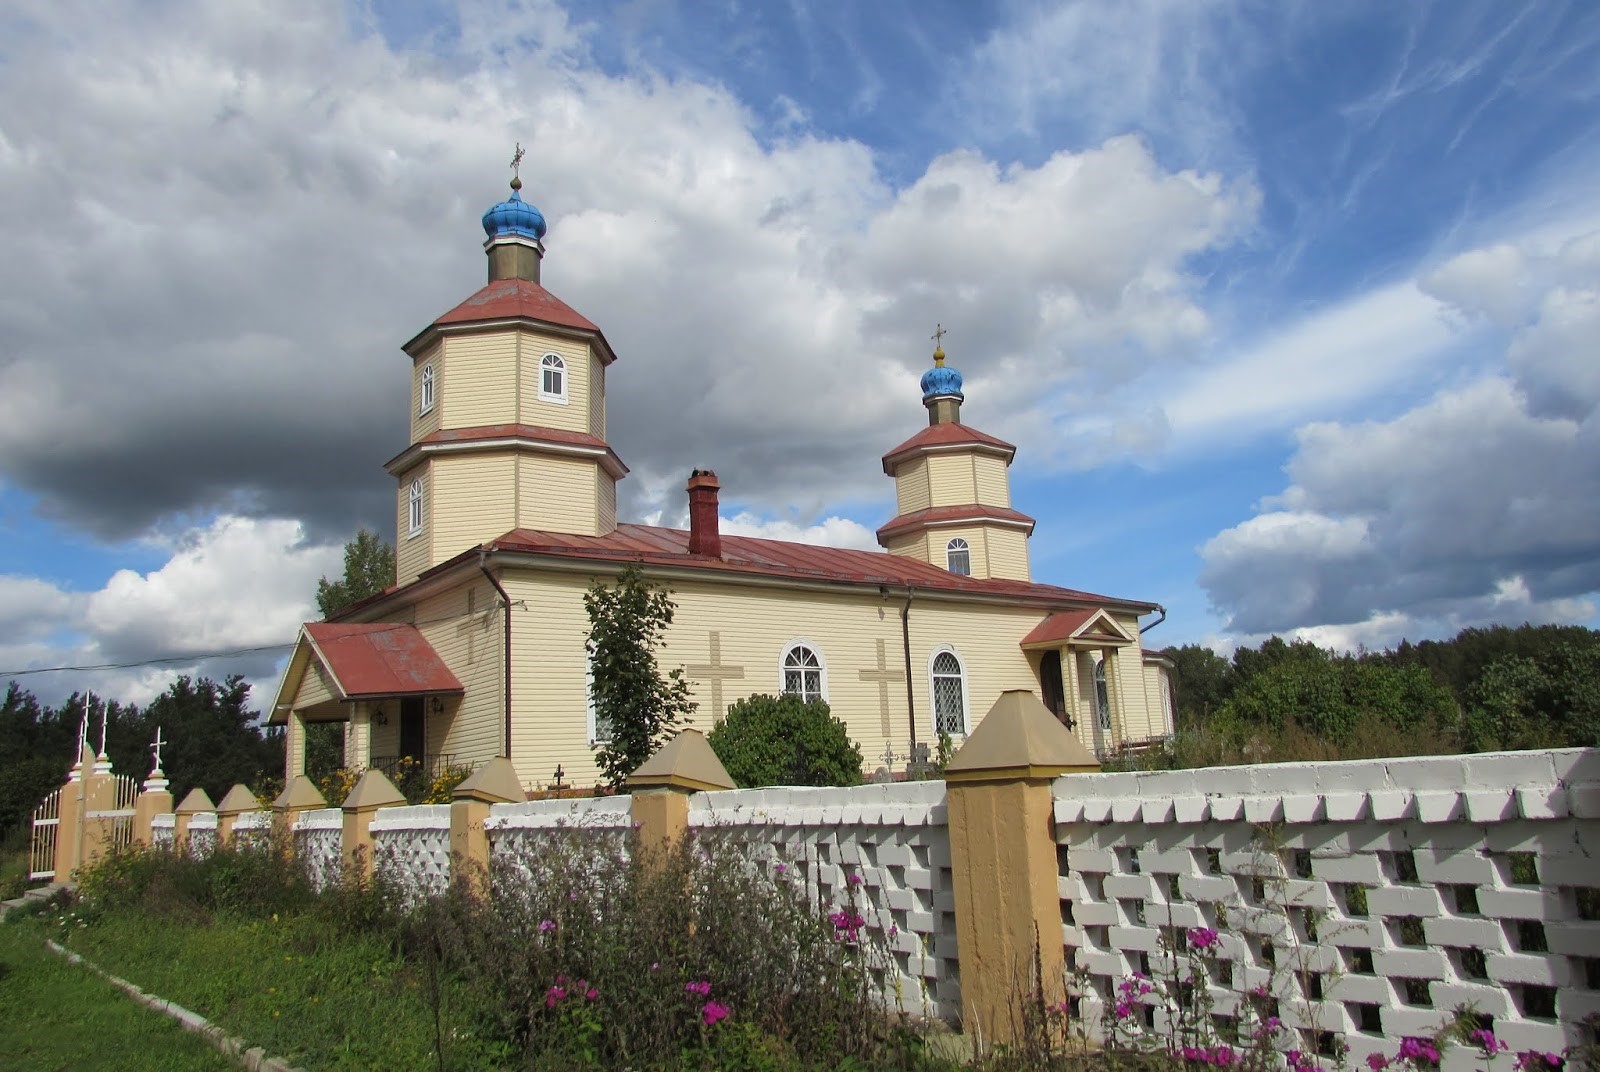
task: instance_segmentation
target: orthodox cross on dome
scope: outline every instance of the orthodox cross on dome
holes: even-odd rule
[[[942,323],[936,323],[936,330],[931,337],[936,343],[936,347],[933,356],[936,363],[942,365],[945,355],[942,349],[942,338],[948,332],[942,328]]]
[[[514,176],[510,186],[515,190],[520,190],[522,183],[520,179],[520,164],[524,158],[526,151],[518,141],[515,145],[514,155],[509,166],[513,169]]]
[[[711,630],[708,637],[709,663],[688,665],[685,669],[693,679],[710,682],[713,717],[715,723],[720,723],[725,713],[723,703],[723,681],[744,679],[745,674],[743,666],[723,665],[722,660],[720,632]]]
[[[900,672],[888,668],[885,643],[881,638],[876,641],[876,669],[865,669],[858,671],[861,682],[875,682],[877,686],[882,733],[887,737],[891,731],[891,714],[889,706],[889,685],[904,679]]]

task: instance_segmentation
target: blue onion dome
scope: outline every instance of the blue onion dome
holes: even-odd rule
[[[508,199],[491,207],[482,217],[482,227],[489,238],[512,235],[541,240],[548,228],[541,212],[534,206],[522,200],[520,193],[521,179],[512,179],[512,193]]]
[[[942,347],[935,350],[933,357],[936,365],[924,373],[920,382],[925,402],[935,398],[953,396],[959,399],[964,399],[962,392],[963,378],[959,371],[944,364],[945,356]]]

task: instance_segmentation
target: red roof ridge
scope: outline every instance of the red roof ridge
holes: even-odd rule
[[[955,505],[957,506],[930,507],[897,516],[878,529],[876,535],[880,542],[902,532],[920,525],[926,525],[992,519],[1026,525],[1030,532],[1036,523],[1034,518],[1012,508],[977,504]]]
[[[973,446],[1004,454],[1008,461],[1015,455],[1016,447],[1011,443],[966,425],[951,422],[929,425],[885,454],[882,459],[885,473],[893,476],[892,467],[910,456],[944,447]]]
[[[558,298],[540,284],[527,279],[511,278],[491,282],[434,320],[434,326],[518,317],[525,317],[567,327],[598,332],[599,327]]]

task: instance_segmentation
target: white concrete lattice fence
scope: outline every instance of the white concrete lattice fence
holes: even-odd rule
[[[1307,1052],[1340,1036],[1355,1063],[1409,1035],[1430,1035],[1461,1005],[1471,1005],[1514,1050],[1558,1051],[1594,1039],[1582,1022],[1600,1013],[1600,750],[1569,750],[1126,774],[1071,774],[1053,780],[1051,830],[1017,830],[1018,837],[1044,837],[1057,849],[1059,921],[1041,920],[1041,934],[1059,925],[1079,1025],[1103,1032],[1117,986],[1137,971],[1160,977],[1191,964],[1182,947],[1190,926],[1222,931],[1218,953],[1203,964],[1211,1012],[1220,1026],[1242,1014],[1249,992],[1259,987]],[[891,953],[884,984],[908,1008],[956,1020],[962,1013],[961,967],[947,785],[927,782],[839,789],[792,788],[695,793],[688,800],[689,827],[697,837],[736,843],[762,866],[778,867],[824,905],[855,904]],[[634,827],[629,797],[493,804],[484,823],[491,858],[538,853],[541,839],[582,828],[599,852],[626,852]],[[378,808],[370,825],[374,856],[423,893],[443,890],[451,877],[451,806]],[[343,812],[328,808],[298,815],[293,836],[318,883],[340,876]],[[190,821],[190,838],[215,838],[215,819],[197,815]],[[1150,995],[1147,1022],[1164,1031],[1169,1013]],[[235,830],[261,826],[267,813],[235,819]],[[154,838],[171,840],[172,818],[160,816]],[[1471,1063],[1457,1050],[1445,1065]]]

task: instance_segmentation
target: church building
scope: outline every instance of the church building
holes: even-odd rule
[[[408,755],[432,768],[510,756],[525,787],[597,782],[596,750],[607,734],[588,701],[586,590],[597,581],[609,585],[631,563],[669,590],[678,608],[659,659],[663,669],[682,665],[699,707],[692,724],[707,731],[744,695],[785,692],[826,701],[860,746],[868,767],[903,769],[916,744],[929,745],[945,732],[959,743],[1005,689],[1030,689],[1098,755],[1171,735],[1173,720],[1168,661],[1140,648],[1140,619],[1166,613],[1155,603],[1103,596],[1031,581],[1028,542],[1036,522],[1012,505],[1008,472],[1017,448],[961,422],[962,378],[938,347],[920,384],[927,425],[882,455],[883,472],[895,483],[897,513],[876,532],[882,551],[838,549],[720,533],[716,474],[700,469],[687,475],[689,530],[617,522],[617,485],[629,469],[608,443],[606,388],[618,358],[600,328],[540,284],[546,222],[513,179],[511,197],[483,215],[489,282],[403,345],[411,363],[410,442],[385,465],[396,482],[396,579],[387,591],[302,628],[269,717],[287,729],[287,776],[303,774],[307,723],[343,722],[347,765],[385,767]]]

